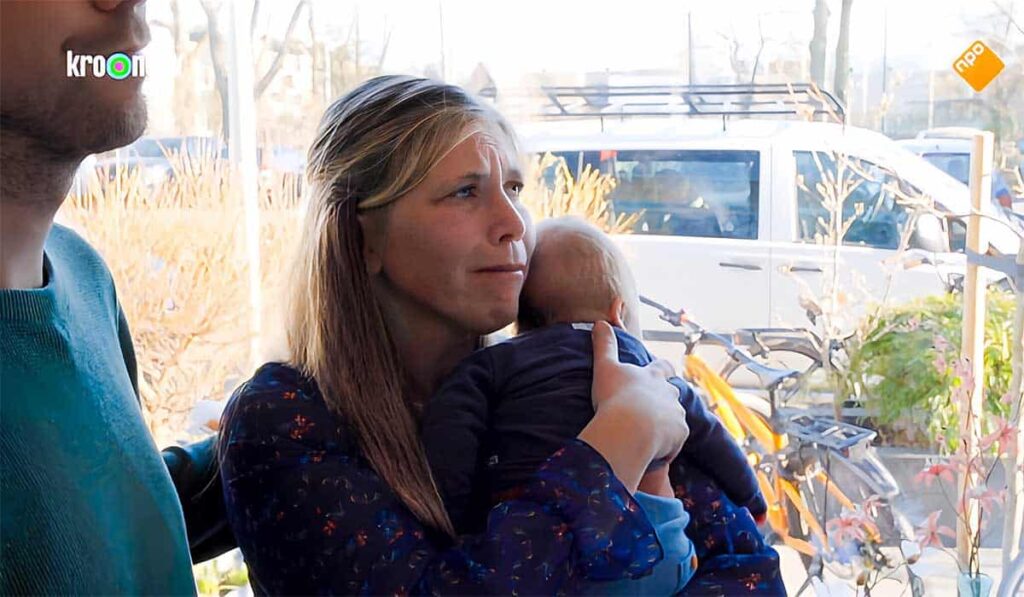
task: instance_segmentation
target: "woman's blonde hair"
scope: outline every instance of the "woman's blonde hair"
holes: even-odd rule
[[[291,289],[287,332],[292,364],[316,382],[327,405],[352,429],[368,462],[422,523],[453,536],[454,532],[431,474],[419,436],[418,423],[412,406],[403,395],[401,366],[379,302],[373,290],[363,253],[364,234],[357,216],[369,210],[384,208],[422,182],[433,167],[458,144],[478,130],[498,131],[515,147],[513,131],[494,110],[480,103],[460,88],[430,80],[405,76],[383,76],[369,80],[335,102],[326,110],[308,156],[309,202]]]

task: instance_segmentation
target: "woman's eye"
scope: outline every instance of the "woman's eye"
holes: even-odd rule
[[[514,182],[508,183],[507,187],[512,195],[518,197],[524,188],[524,184],[515,180]]]
[[[471,198],[476,196],[476,191],[477,189],[475,185],[468,185],[470,186],[463,187],[457,190],[451,194],[451,197],[458,198]]]

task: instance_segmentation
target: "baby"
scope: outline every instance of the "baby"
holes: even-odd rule
[[[422,435],[428,459],[453,524],[459,533],[481,532],[489,509],[501,500],[512,499],[545,460],[584,428],[593,416],[591,393],[593,359],[590,329],[595,321],[608,321],[616,330],[620,362],[645,365],[653,360],[640,341],[639,302],[632,274],[619,250],[600,230],[578,218],[559,218],[542,221],[537,227],[537,242],[521,297],[517,337],[472,353],[446,379],[424,411]],[[589,595],[672,594],[680,591],[696,569],[694,546],[684,533],[690,517],[672,491],[668,465],[646,473],[635,496],[655,529],[665,556],[650,575],[639,579],[589,584]],[[713,478],[736,505],[747,507],[755,517],[762,516],[767,508],[747,459],[716,417],[710,414],[685,380],[673,378],[691,432],[679,458]]]

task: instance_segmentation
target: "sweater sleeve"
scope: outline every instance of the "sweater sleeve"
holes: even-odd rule
[[[124,312],[118,304],[117,313],[117,335],[121,351],[130,380],[137,399],[141,400],[140,396],[138,380],[138,367],[131,334]]]
[[[767,512],[767,504],[760,490],[754,472],[741,448],[715,415],[711,413],[687,382],[677,377],[669,381],[679,389],[681,406],[685,409],[687,425],[690,429],[690,434],[683,447],[681,454],[717,483],[731,500],[740,506],[748,508],[755,518]]]
[[[549,594],[572,590],[582,580],[616,579],[645,574],[662,558],[661,548],[646,515],[613,474],[607,461],[581,440],[572,440],[543,465],[521,499],[499,503],[489,514],[485,532],[448,540],[420,523],[385,482],[377,476],[316,393],[302,390],[304,384],[289,384],[273,378],[265,383],[249,383],[236,393],[224,415],[220,448],[224,493],[228,517],[250,569],[252,583],[258,593],[345,594]]]

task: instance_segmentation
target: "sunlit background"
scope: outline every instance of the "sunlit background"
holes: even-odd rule
[[[81,230],[101,250],[113,271],[136,343],[146,419],[160,446],[196,439],[215,430],[225,399],[264,360],[283,357],[280,318],[288,265],[301,214],[305,153],[325,106],[364,80],[387,72],[420,75],[459,84],[493,103],[523,129],[551,107],[543,86],[694,85],[812,83],[843,101],[847,124],[903,140],[940,127],[971,127],[995,133],[993,171],[1011,198],[1004,219],[1024,209],[1021,155],[1024,150],[1024,3],[1019,0],[938,1],[830,0],[763,0],[585,2],[523,0],[518,2],[275,0],[150,0],[146,9],[153,40],[146,49],[149,128],[131,147],[89,158],[59,219]],[[938,284],[936,295],[916,302],[880,305],[874,317],[856,323],[842,375],[816,377],[815,395],[825,401],[803,405],[830,413],[858,393],[857,422],[877,431],[877,458],[899,485],[903,515],[913,524],[956,526],[956,511],[942,499],[955,486],[926,471],[956,450],[961,295]],[[704,157],[634,155],[617,147],[579,148],[535,160],[526,198],[537,217],[578,212],[611,232],[687,236],[644,226],[641,213],[623,214],[622,204],[641,196],[643,160],[685,176],[678,188],[693,192]],[[983,433],[995,433],[1010,410],[1012,318],[1020,297],[1005,286],[989,293]],[[803,313],[818,308],[829,327],[840,316],[861,318],[866,299],[816,288],[765,310],[765,323],[807,326]],[[977,39],[999,54],[1006,69],[978,94],[953,70],[953,62]],[[716,161],[717,190],[746,194],[779,155]],[[955,595],[959,569],[950,554],[931,547],[913,568],[927,583],[929,595]],[[238,552],[196,569],[203,594],[247,591]],[[777,183],[808,202],[824,178],[819,160],[805,150],[788,154],[798,169],[795,183]],[[1000,579],[1003,511],[994,505],[979,550],[983,572]],[[915,190],[954,186],[966,197],[949,157],[930,160],[948,175],[913,157],[926,180]],[[794,592],[808,575],[797,552],[780,545],[787,585]],[[895,175],[858,161],[852,171],[883,197],[881,178],[906,191]],[[716,233],[767,251],[755,223],[745,229],[730,223]],[[751,287],[707,288],[707,303],[730,304]],[[876,585],[873,595],[911,595],[906,575]],[[250,62],[235,67],[239,35],[251,44]],[[251,78],[252,103],[231,98],[244,78]],[[854,579],[831,579],[833,594],[854,594]],[[798,242],[826,248],[829,238],[810,229]],[[989,453],[993,487],[1006,478],[1002,464]],[[729,323],[695,300],[691,306],[715,325]],[[810,227],[830,210],[825,203],[810,212]],[[654,253],[641,279],[662,266]],[[240,145],[256,158],[238,160]],[[855,210],[837,206],[840,221]],[[685,307],[678,297],[666,296],[672,307]],[[696,263],[686,273],[700,279]],[[935,345],[941,335],[953,348]]]

